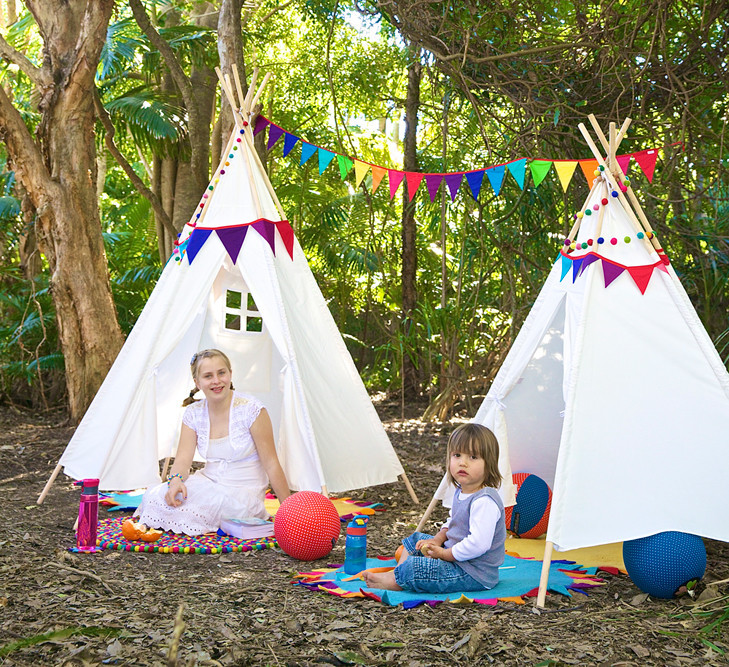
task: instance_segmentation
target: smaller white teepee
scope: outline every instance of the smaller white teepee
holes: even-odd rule
[[[231,358],[235,389],[259,397],[271,415],[279,456],[291,488],[339,492],[395,481],[401,474],[414,500],[418,502],[387,436],[253,146],[251,113],[268,78],[253,97],[256,73],[246,98],[234,71],[240,104],[236,104],[230,80],[220,79],[237,121],[222,161],[193,216],[181,234],[178,249],[167,264],[132,332],[61,458],[38,503],[62,467],[74,479],[99,477],[102,490],[146,487],[160,481],[159,461],[175,454],[183,412],[180,403],[192,386],[188,362],[194,352],[204,348],[220,348]]]

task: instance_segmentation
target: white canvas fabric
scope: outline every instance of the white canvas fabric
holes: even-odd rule
[[[602,261],[593,262],[573,282],[571,269],[563,279],[563,260],[558,258],[474,420],[493,429],[501,446],[501,471],[508,480],[515,472],[531,472],[541,477],[554,489],[547,537],[559,551],[623,541],[671,530],[729,541],[729,457],[725,454],[729,437],[729,375],[671,266],[655,268],[643,295],[627,270],[605,288]],[[636,238],[637,231],[620,202],[611,197],[605,210],[599,254],[625,266],[651,265],[661,260],[649,243]],[[598,215],[583,220],[577,242],[593,238]],[[507,484],[502,494],[506,504],[513,503],[513,488]],[[574,250],[572,257],[585,257],[593,248]],[[597,204],[603,195],[598,190],[587,205]],[[438,493],[447,500],[448,488],[443,482]]]
[[[212,232],[193,260],[169,261],[126,343],[61,458],[65,473],[73,478],[98,477],[103,490],[139,488],[160,482],[159,460],[175,453],[183,409],[180,404],[193,387],[189,364],[193,353],[203,348],[218,347],[231,357],[235,389],[253,395],[263,402],[272,418],[279,456],[292,489],[343,491],[394,481],[403,471],[296,239],[291,258],[277,230],[273,249],[259,232],[250,227],[234,264],[216,232]],[[222,175],[218,171],[203,202],[207,207],[199,228],[227,228],[264,219],[274,222],[281,220],[265,175],[247,141],[237,142],[237,130],[228,145],[238,147]],[[226,296],[229,290],[242,295],[244,305],[250,293],[263,323],[262,332],[231,331],[225,327]],[[182,236],[183,240],[193,229],[189,224]]]

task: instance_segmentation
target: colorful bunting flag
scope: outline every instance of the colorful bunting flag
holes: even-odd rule
[[[266,128],[271,122],[264,117],[260,115],[256,118],[256,122],[253,131],[253,136],[255,136]]]
[[[372,173],[372,193],[374,194],[379,186],[382,179],[387,172],[387,170],[381,167],[372,165],[371,167]]]
[[[337,158],[340,174],[342,180],[345,180],[349,172],[352,168],[353,164],[353,160],[346,156],[339,154],[336,155]]]
[[[557,173],[564,192],[566,192],[577,165],[577,161],[554,161],[554,166]]]
[[[293,261],[294,232],[291,226],[287,220],[283,220],[275,223],[277,229],[287,251]]]
[[[552,164],[552,161],[546,160],[532,160],[529,165],[535,187],[538,187],[540,183],[544,180]]]
[[[413,198],[418,189],[421,182],[423,180],[424,174],[417,172],[406,172],[406,180],[407,184],[408,196],[409,201],[412,201]]]
[[[589,186],[591,187],[595,178],[594,171],[598,166],[598,162],[595,158],[591,160],[580,160],[579,163],[581,168]]]
[[[444,178],[444,174],[426,174],[425,176],[426,184],[430,198],[431,202],[434,202],[440,185]]]
[[[189,264],[192,264],[196,256],[212,232],[210,229],[195,229],[193,231],[188,239],[186,255],[188,259]]]
[[[560,282],[563,280],[569,271],[572,265],[572,261],[571,258],[563,254],[561,256],[562,265],[561,268],[561,273]]]
[[[648,181],[652,183],[657,157],[657,151],[653,149],[641,151],[633,154],[633,156],[648,180]]]
[[[478,199],[478,198],[482,184],[484,174],[484,170],[480,170],[478,171],[466,172],[465,176],[471,190],[474,199]]]
[[[275,224],[268,220],[262,219],[247,226],[251,226],[266,240],[275,256]]]
[[[285,133],[284,139],[284,143],[283,156],[287,156],[294,147],[300,138],[289,133]],[[270,138],[270,131],[269,133],[269,140]]]
[[[283,129],[275,125],[271,124],[269,131],[267,147],[269,151],[284,133]]]
[[[392,199],[403,180],[405,176],[404,172],[396,170],[388,170],[388,174],[390,194],[390,199]]]
[[[522,158],[522,159],[512,162],[507,165],[509,170],[522,190],[523,190],[524,186],[526,167],[527,162],[526,158]]]
[[[591,264],[599,259],[598,255],[594,253],[590,253],[584,257],[584,261],[582,262],[582,266],[580,270],[580,275],[584,274],[585,271]]]
[[[355,178],[355,186],[358,188],[366,175],[369,169],[369,164],[358,160],[354,160]]]
[[[300,162],[300,166],[305,164],[317,151],[317,146],[304,142],[302,142],[302,148]]]
[[[451,199],[453,202],[459,190],[464,175],[461,171],[460,173],[454,173],[446,174],[444,178],[445,181],[451,196]]]
[[[584,256],[582,257],[572,259],[572,282],[574,283],[576,279],[580,272],[580,270],[584,261]]]
[[[232,261],[235,265],[247,232],[250,225],[240,225],[235,227],[219,228],[215,230]]]
[[[334,158],[334,153],[321,148],[319,148],[319,174],[321,175],[329,165]]]
[[[627,176],[629,171],[630,163],[633,154],[628,154],[626,155],[616,156],[617,161],[623,173]]]
[[[627,269],[640,291],[644,295],[654,269],[653,264],[646,266],[642,266],[628,267]]]
[[[490,168],[485,171],[495,195],[498,196],[503,183],[506,167],[505,165],[500,165]]]
[[[613,281],[623,273],[624,267],[620,265],[614,264],[602,257],[602,264],[605,287],[607,288]]]

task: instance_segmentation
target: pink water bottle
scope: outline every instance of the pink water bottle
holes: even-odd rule
[[[95,552],[97,548],[98,502],[99,498],[98,493],[99,479],[84,479],[82,482],[82,489],[80,499],[77,533],[77,547],[79,551],[86,552]]]

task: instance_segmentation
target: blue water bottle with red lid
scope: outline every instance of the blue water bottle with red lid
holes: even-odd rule
[[[366,569],[367,526],[368,520],[368,516],[360,515],[354,517],[347,526],[346,530],[345,553],[345,560],[344,567],[345,573],[352,575],[357,574]]]

